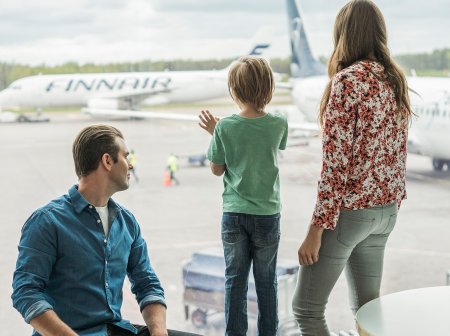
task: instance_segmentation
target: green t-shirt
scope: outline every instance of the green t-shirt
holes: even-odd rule
[[[286,146],[288,131],[287,119],[282,115],[269,113],[259,118],[245,118],[234,114],[230,117],[223,118],[217,124],[208,150],[207,157],[211,162],[220,165],[226,164],[226,169],[224,177],[223,211],[259,215],[272,215],[281,211],[279,172],[277,157],[277,149],[284,150]]]

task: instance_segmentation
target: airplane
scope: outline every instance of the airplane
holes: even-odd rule
[[[19,79],[10,84],[6,89],[0,92],[0,108],[20,108],[29,107],[33,108],[83,106],[87,107],[86,111],[95,114],[95,110],[139,110],[142,105],[147,106],[162,105],[172,103],[186,103],[216,98],[228,95],[227,78],[230,66],[224,69],[208,71],[173,71],[151,72],[103,73],[80,74],[38,75]],[[257,55],[265,58],[272,41],[275,29],[271,26],[262,26],[254,36],[248,55]]]
[[[178,71],[115,73],[44,75],[31,76],[16,80],[0,93],[0,108],[30,107],[41,109],[47,107],[88,106],[81,111],[96,116],[117,116],[135,118],[145,118],[190,121],[199,121],[198,117],[194,115],[158,112],[154,111],[140,111],[141,105],[146,106],[162,105],[170,103],[185,103],[199,101],[221,97],[229,94],[227,85],[228,73],[235,60],[226,68],[221,70],[203,71]],[[270,26],[262,26],[252,40],[252,45],[248,54],[268,58],[267,54],[274,35],[274,28]],[[289,123],[290,129],[297,129],[307,131],[319,131],[316,123],[303,122],[301,123]],[[282,74],[274,73],[276,84],[281,86],[285,83],[278,82],[282,79]],[[3,116],[7,117],[4,111]]]
[[[410,93],[411,105],[419,118],[413,120],[408,139],[408,152],[419,154],[431,157],[434,170],[442,170],[445,164],[450,171],[450,78],[407,76],[408,86],[419,94]],[[317,122],[318,108],[325,88],[329,80],[326,66],[318,60],[310,46],[307,29],[299,0],[286,0],[289,23],[290,38],[292,55],[291,68],[292,76],[287,83],[283,83],[285,88],[291,89],[291,96],[294,103],[310,122]]]

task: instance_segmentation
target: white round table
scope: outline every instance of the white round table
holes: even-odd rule
[[[371,301],[366,304],[358,310],[356,318],[358,333],[362,336],[419,336],[450,335],[450,286],[444,287],[434,287],[411,290],[390,294]]]

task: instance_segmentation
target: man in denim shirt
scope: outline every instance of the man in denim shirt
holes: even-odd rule
[[[72,187],[68,194],[60,197],[34,212],[24,225],[19,246],[19,254],[13,282],[13,305],[34,328],[33,336],[71,336],[76,335],[97,336],[142,335],[161,336],[186,334],[166,329],[166,305],[163,290],[157,277],[150,264],[146,243],[141,235],[140,228],[133,215],[110,198],[114,193],[128,189],[131,165],[128,159],[129,154],[121,132],[112,126],[97,125],[87,127],[79,133],[73,144],[73,155],[79,184]],[[122,291],[125,275],[129,277],[133,291],[147,326],[135,326],[121,317]]]

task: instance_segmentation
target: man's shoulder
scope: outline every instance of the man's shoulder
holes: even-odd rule
[[[115,203],[117,207],[117,208],[120,212],[128,217],[132,218],[134,220],[135,218],[131,211],[126,208],[123,206],[117,203]]]
[[[135,217],[132,212],[123,206],[115,202],[114,201],[114,205],[116,208],[120,213],[125,221],[129,224],[137,225],[137,221],[136,221]]]
[[[40,227],[46,226],[57,222],[53,220],[56,217],[67,212],[68,205],[70,204],[69,195],[62,195],[43,206],[34,211],[25,223],[24,227],[31,223],[38,223]]]
[[[50,215],[56,212],[59,212],[67,210],[67,207],[71,205],[70,198],[68,194],[66,194],[54,199],[45,205],[37,209],[34,213],[35,214],[45,214]]]

